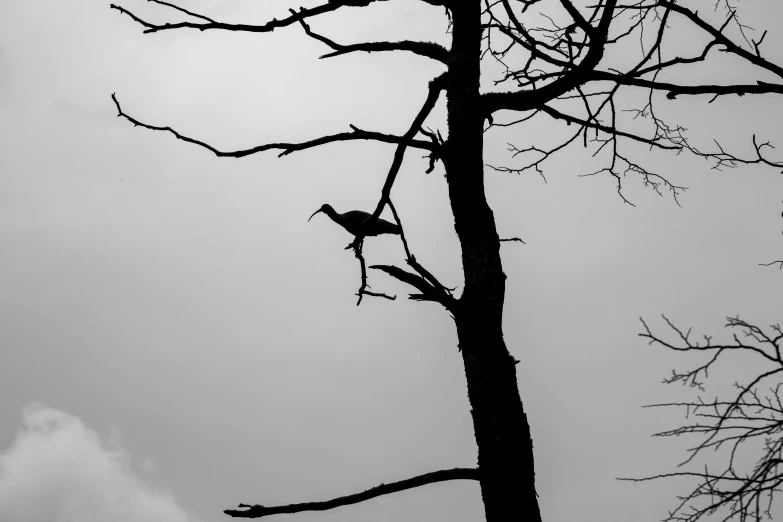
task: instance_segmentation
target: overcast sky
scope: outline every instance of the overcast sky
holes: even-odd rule
[[[273,141],[299,141],[356,127],[394,133],[404,133],[441,67],[417,56],[382,54],[316,60],[325,48],[295,27],[262,35],[189,31],[149,35],[102,1],[0,0],[0,519],[4,522],[199,522],[225,519],[222,510],[241,502],[273,504],[325,499],[436,469],[475,465],[476,453],[462,366],[452,322],[436,305],[406,301],[407,289],[380,274],[371,274],[373,289],[399,294],[398,301],[367,299],[357,309],[358,265],[345,246],[351,238],[324,216],[306,220],[325,201],[340,211],[374,208],[394,150],[388,145],[369,143],[336,144],[278,159],[274,153],[223,160],[165,134],[146,131],[117,118],[109,95],[115,91],[125,110],[146,123],[168,125],[227,150]],[[544,521],[650,522],[664,517],[687,482],[628,484],[614,478],[670,472],[693,441],[652,439],[650,434],[682,423],[682,412],[639,409],[642,404],[694,398],[691,390],[659,384],[671,369],[692,361],[647,345],[638,335],[642,315],[662,334],[661,312],[698,333],[726,334],[723,317],[735,314],[764,326],[783,320],[783,272],[757,264],[783,258],[783,176],[770,169],[747,167],[718,173],[694,158],[656,154],[651,164],[688,189],[677,206],[671,197],[658,197],[630,175],[624,183],[635,208],[622,202],[610,177],[577,177],[590,169],[578,147],[550,163],[546,179],[487,171],[488,194],[502,236],[520,236],[528,243],[502,245],[507,285],[505,339],[518,364],[518,377],[535,444],[537,485]],[[416,257],[448,285],[461,286],[460,258],[441,165],[429,176],[420,153],[409,150],[393,195]],[[747,155],[752,133],[783,146],[781,97],[707,100],[681,97],[660,110],[707,148],[713,137]],[[478,484],[451,481],[328,512],[296,515],[300,521],[476,521],[483,516]],[[312,25],[342,42],[389,38],[447,41],[443,11],[411,0],[346,11]],[[544,121],[518,129],[487,132],[487,163],[514,166],[505,145],[544,145],[564,129]],[[260,22],[287,14],[287,3],[201,0],[181,4],[225,21]],[[779,27],[783,10],[776,0],[743,2],[748,22],[760,29]],[[404,255],[394,239],[370,238],[364,248],[369,263],[400,263]],[[160,22],[180,17],[148,2],[129,0],[123,5]],[[747,368],[741,357],[710,376],[725,385]],[[698,74],[737,79],[747,68],[700,68]],[[783,34],[772,32],[765,41],[766,50],[783,62]],[[427,124],[445,132],[442,101]]]

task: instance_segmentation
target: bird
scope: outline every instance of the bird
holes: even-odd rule
[[[321,212],[325,213],[330,219],[342,227],[351,234],[355,236],[364,222],[373,215],[366,212],[357,210],[349,211],[341,214],[336,212],[330,204],[324,204],[315,212],[309,217],[308,222],[317,214]],[[401,231],[400,225],[378,218],[375,220],[367,223],[362,229],[362,236],[375,236],[383,234],[392,234],[399,235]]]

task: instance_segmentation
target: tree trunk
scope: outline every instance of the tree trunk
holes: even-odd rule
[[[529,427],[517,387],[515,361],[506,348],[502,332],[502,318],[506,276],[502,270],[499,241],[492,212],[486,200],[483,177],[483,116],[480,110],[479,85],[480,74],[481,0],[462,0],[453,4],[452,48],[449,63],[447,102],[449,133],[446,148],[447,179],[456,232],[461,244],[465,287],[454,315],[466,374],[468,393],[478,449],[478,464],[481,475],[480,481],[487,522],[511,521],[540,522],[540,514],[535,491],[533,449]]]

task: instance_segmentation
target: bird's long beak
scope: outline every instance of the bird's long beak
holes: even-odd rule
[[[312,217],[316,215],[317,213],[322,212],[322,209],[319,209],[313,213],[308,220],[308,223],[312,218]]]

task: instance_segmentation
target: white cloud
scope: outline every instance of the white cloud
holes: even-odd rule
[[[118,432],[113,432],[106,443],[75,416],[38,404],[27,406],[23,411],[23,424],[13,444],[0,455],[0,521],[8,522],[192,522],[170,494],[153,487],[134,473],[131,465],[133,456],[121,446]]]

